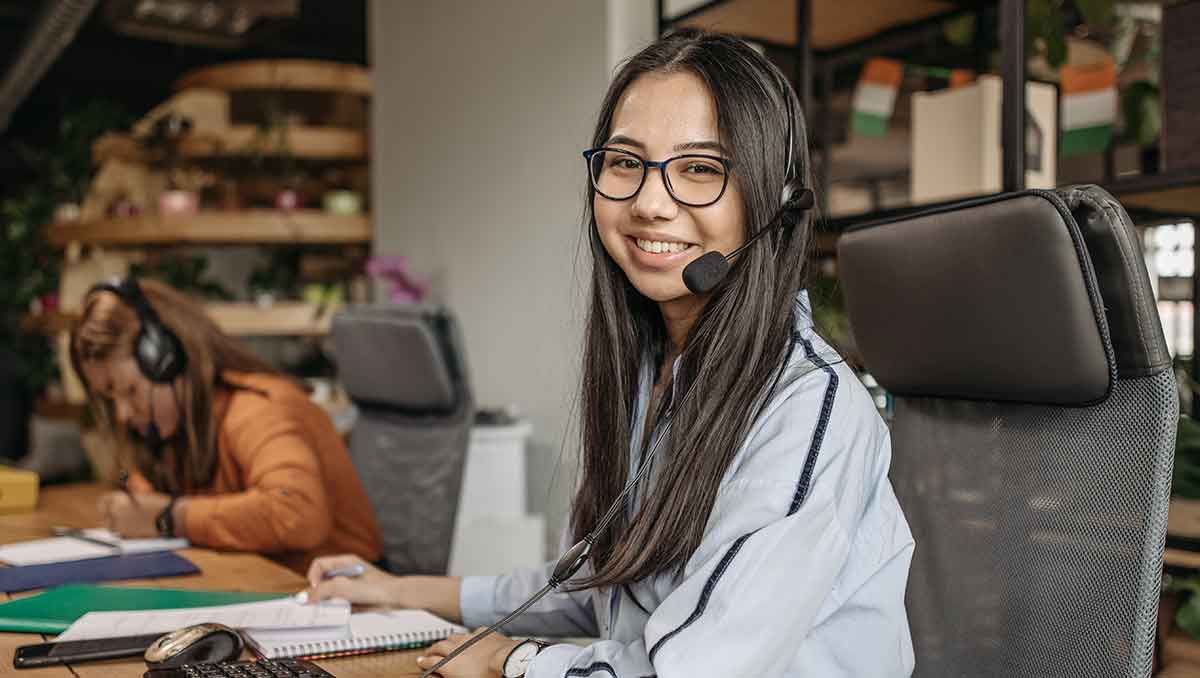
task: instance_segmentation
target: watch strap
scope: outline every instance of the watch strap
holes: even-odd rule
[[[173,509],[178,497],[172,496],[164,509],[160,512],[155,521],[156,529],[161,537],[170,538],[175,538],[175,528],[173,514]]]

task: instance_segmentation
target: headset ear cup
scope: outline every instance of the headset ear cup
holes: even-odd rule
[[[795,182],[789,180],[784,186],[781,193],[780,206],[785,205],[788,203],[795,191]]]
[[[185,355],[176,337],[167,330],[156,323],[143,323],[143,328],[137,339],[135,351],[139,367],[147,378],[156,383],[164,383],[172,381],[181,374],[186,364]]]

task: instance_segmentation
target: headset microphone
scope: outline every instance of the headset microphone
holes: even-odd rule
[[[811,189],[803,188],[794,195],[788,198],[770,222],[742,245],[726,256],[715,250],[706,253],[690,263],[685,267],[682,275],[685,285],[694,294],[704,294],[715,288],[728,273],[730,269],[730,261],[763,235],[777,227],[794,221],[799,215],[813,207],[815,200]],[[794,219],[784,219],[790,215]]]

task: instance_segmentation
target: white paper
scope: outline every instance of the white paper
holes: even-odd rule
[[[122,539],[117,535],[109,530],[102,528],[90,528],[82,531],[86,536],[116,544],[122,553],[126,554],[159,551],[168,551],[186,548],[190,545],[185,538],[155,538],[133,539]]]
[[[340,629],[314,629],[252,630],[245,635],[267,657],[286,656],[299,645],[322,643],[332,643],[338,641],[359,641],[355,647],[366,648],[406,638],[419,639],[429,634],[464,633],[466,629],[443,619],[424,610],[406,609],[402,610],[380,610],[350,614],[348,627]],[[328,651],[318,648],[318,652]]]
[[[306,629],[325,627],[326,631],[335,633],[348,627],[350,616],[350,604],[343,600],[332,600],[310,605],[301,605],[291,598],[223,606],[161,610],[113,612],[89,612],[78,620],[55,640],[59,641],[78,640],[163,633],[200,623],[213,622],[240,629],[257,629],[276,630],[293,628]]]
[[[81,540],[63,537],[14,543],[0,546],[0,560],[12,565],[17,566],[63,562],[117,555],[120,551],[115,547],[106,547]]]
[[[110,547],[71,537],[57,537],[21,542],[0,546],[0,561],[16,566],[68,562],[117,555],[182,549],[189,545],[186,539],[122,539],[111,531],[100,527],[82,530],[87,537],[111,543]]]

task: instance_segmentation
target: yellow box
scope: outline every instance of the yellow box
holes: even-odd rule
[[[31,471],[23,470],[0,466],[0,512],[7,513],[30,511],[36,507],[40,481],[38,474]]]

